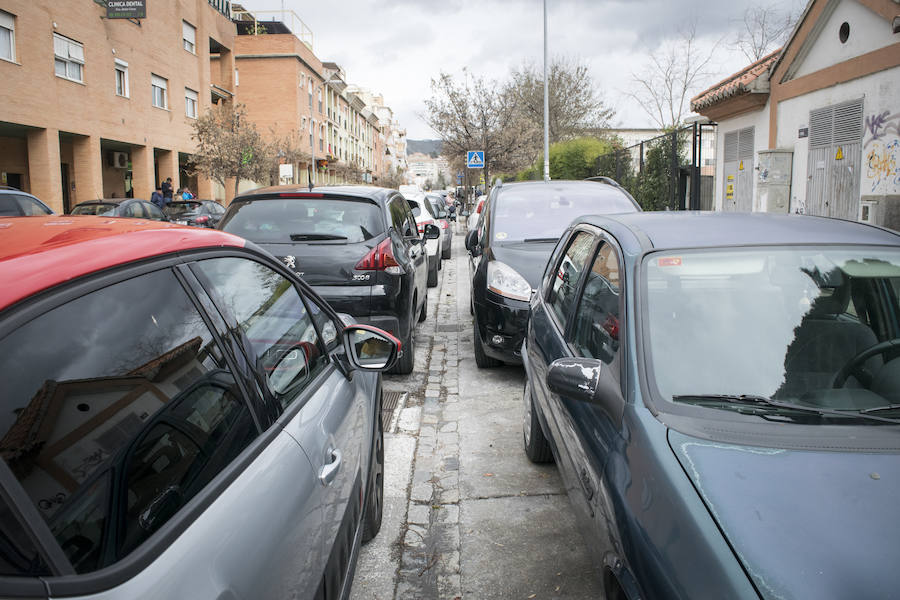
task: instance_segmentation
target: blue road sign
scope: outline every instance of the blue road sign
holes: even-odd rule
[[[484,168],[484,151],[467,151],[467,168]]]

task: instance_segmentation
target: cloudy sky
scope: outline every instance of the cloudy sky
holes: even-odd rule
[[[529,61],[540,67],[543,53],[543,0],[340,0],[334,3],[293,0],[243,0],[242,4],[249,11],[293,10],[314,33],[314,50],[319,59],[340,63],[351,83],[380,92],[412,139],[438,137],[420,118],[424,110],[423,99],[430,95],[430,80],[444,71],[461,77],[463,69],[493,79],[503,79],[510,69]],[[550,54],[579,58],[587,64],[606,102],[617,111],[613,124],[624,127],[650,127],[653,123],[627,92],[634,90],[632,73],[641,71],[650,52],[664,41],[693,24],[701,43],[709,47],[719,41],[707,86],[746,66],[747,59],[731,46],[747,7],[754,4],[798,11],[805,3],[801,0],[733,0],[714,2],[703,0],[548,0]],[[274,16],[259,13],[260,20]]]

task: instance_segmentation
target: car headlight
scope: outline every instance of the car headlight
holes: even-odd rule
[[[489,290],[505,297],[526,302],[530,300],[532,291],[530,285],[525,278],[512,268],[504,263],[499,261],[490,261],[487,265],[487,286]]]

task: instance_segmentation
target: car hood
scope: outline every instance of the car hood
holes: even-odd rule
[[[513,242],[502,244],[495,244],[491,246],[491,252],[494,260],[498,260],[512,267],[526,279],[533,289],[537,289],[549,258],[556,244],[556,240],[552,242]]]
[[[733,445],[699,439],[669,430],[669,444],[762,596],[769,599],[820,598],[883,598],[895,596],[900,588],[900,520],[896,514],[900,492],[900,456],[896,453],[843,452],[820,450],[791,450]]]

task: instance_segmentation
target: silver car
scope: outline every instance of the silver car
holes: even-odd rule
[[[359,545],[377,534],[382,518],[384,464],[380,372],[393,364],[401,348],[395,338],[371,326],[350,324],[277,260],[241,238],[223,232],[135,220],[85,216],[10,218],[4,228],[18,243],[0,249],[0,309],[0,460],[1,596],[115,598],[343,598],[349,595]]]

